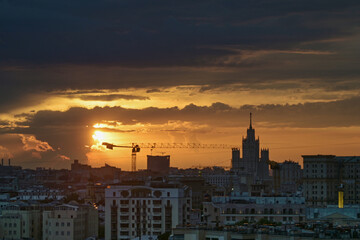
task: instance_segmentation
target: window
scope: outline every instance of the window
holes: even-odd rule
[[[70,226],[70,222],[68,222],[67,224],[68,228]]]

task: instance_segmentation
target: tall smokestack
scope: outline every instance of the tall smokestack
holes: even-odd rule
[[[3,167],[4,163],[4,159],[2,158],[1,164]]]
[[[9,157],[8,161],[8,165],[11,166],[11,159]]]

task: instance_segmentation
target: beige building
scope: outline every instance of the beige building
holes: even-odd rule
[[[2,209],[0,217],[0,239],[7,239],[41,239],[42,234],[41,215],[41,211],[38,206],[33,206],[23,203],[17,203],[15,204],[10,204]]]
[[[360,156],[348,157],[339,157],[332,155],[304,155],[303,158],[304,169],[303,174],[303,190],[307,205],[310,206],[314,206],[325,207],[329,205],[338,205],[338,191],[341,190],[344,192],[344,204],[347,205],[360,204]]]
[[[43,240],[82,240],[88,237],[98,237],[98,211],[93,207],[89,205],[81,205],[73,203],[65,204],[54,207],[52,210],[47,210],[43,212]]]
[[[136,237],[146,237],[157,236],[166,232],[171,232],[172,228],[179,226],[183,226],[190,223],[191,199],[191,190],[187,187],[179,187],[175,185],[165,184],[159,184],[147,186],[142,185],[136,186],[111,186],[105,190],[105,240],[122,239],[133,239]]]

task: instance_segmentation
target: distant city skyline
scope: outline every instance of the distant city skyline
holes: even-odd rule
[[[34,3],[21,1],[0,1],[0,19],[2,24],[0,34],[0,157],[13,158],[13,163],[31,168],[38,166],[57,168],[69,167],[73,158],[97,167],[106,163],[125,169],[131,169],[129,149],[106,151],[100,142],[105,141],[121,145],[136,142],[191,142],[241,145],[242,137],[246,135],[249,111],[253,113],[256,132],[262,147],[270,149],[270,159],[278,162],[290,159],[301,163],[302,154],[360,155],[360,58],[359,39],[360,1],[297,1],[288,2],[279,0],[211,1],[168,1],[152,3],[143,0],[105,1],[41,1]],[[163,150],[171,156],[171,166],[183,167],[217,165],[230,165],[231,150],[170,150]],[[138,153],[138,168],[145,168],[147,151]]]

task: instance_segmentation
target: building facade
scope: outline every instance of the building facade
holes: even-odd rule
[[[208,226],[218,226],[233,225],[238,222],[245,220],[249,222],[256,222],[261,219],[265,219],[274,222],[280,222],[284,224],[292,224],[301,222],[305,220],[306,213],[305,208],[305,199],[301,197],[213,197],[212,202],[205,202],[203,211],[204,213],[204,220]]]
[[[71,203],[69,204],[65,204],[54,207],[50,210],[43,211],[43,240],[81,240],[85,239],[89,237],[98,237],[98,211],[93,206]]]
[[[33,206],[23,203],[10,204],[4,207],[1,212],[0,219],[0,239],[42,239],[41,211],[38,206]]]
[[[345,156],[325,155],[302,155],[304,167],[303,176],[303,190],[308,206],[318,206],[325,207],[329,205],[338,205],[339,201],[339,191],[343,192],[343,200],[345,205],[349,205],[360,204],[360,156],[349,157]]]
[[[140,185],[136,186],[111,186],[105,190],[105,240],[126,239],[132,239],[136,237],[144,237],[157,236],[166,232],[171,232],[172,228],[179,226],[184,226],[190,223],[191,199],[191,190],[187,187],[169,186],[151,186]]]

